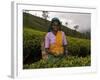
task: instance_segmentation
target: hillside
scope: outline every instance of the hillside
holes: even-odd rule
[[[47,32],[50,24],[50,21],[46,20],[41,18],[28,13],[23,13],[23,27],[27,27],[37,30],[45,32]],[[71,29],[62,25],[62,29],[65,33],[65,34],[69,36],[81,38],[86,38],[86,39],[90,38],[86,35],[84,35],[84,34]]]

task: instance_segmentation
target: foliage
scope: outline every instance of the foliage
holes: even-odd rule
[[[77,38],[69,37],[67,38],[68,42],[68,47],[67,45],[69,53],[70,54],[76,56],[76,55],[79,56],[85,56],[90,55],[91,48],[90,45],[91,47],[90,40]]]
[[[33,61],[35,61],[39,59],[41,59],[41,43],[43,40],[46,33],[44,32],[33,30],[35,29],[24,28],[23,37],[23,55],[24,57],[23,58],[24,62],[26,58],[31,54],[33,57]],[[90,40],[85,39],[75,38],[67,36],[68,46],[67,45],[68,51],[69,53],[67,54],[74,56],[81,56],[86,57],[84,56],[90,55]]]
[[[28,13],[23,13],[23,26],[26,27],[31,28],[36,30],[41,31],[47,32],[50,25],[50,21],[47,20],[36,16]],[[62,30],[66,33],[65,34],[69,36],[81,38],[90,39],[90,35],[86,35],[77,31],[71,29],[66,26],[66,28],[63,24],[62,26]]]
[[[43,39],[43,32],[35,31],[37,30],[28,29],[24,29],[23,40],[23,60],[24,62],[26,58],[30,55],[34,56],[33,57],[33,59],[34,61],[41,57],[41,53],[40,55],[41,51],[41,42]],[[36,54],[35,55],[35,53],[36,53]]]
[[[28,69],[41,68],[53,68],[66,67],[75,67],[86,66],[90,66],[91,65],[91,61],[90,56],[84,57],[72,56],[69,56],[65,57],[58,62],[54,63],[47,60],[40,59],[42,60],[39,61],[31,64],[27,64],[23,66],[24,69]]]

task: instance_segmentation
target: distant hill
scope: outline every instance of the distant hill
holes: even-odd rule
[[[33,15],[28,13],[25,13],[24,11],[23,16],[23,27],[27,27],[30,28],[41,31],[46,32],[47,32],[50,24],[50,21],[44,19]],[[76,31],[64,26],[65,25],[62,25],[62,29],[65,33],[66,35],[74,37],[83,38],[89,39],[90,38],[86,35],[85,35],[82,33]]]

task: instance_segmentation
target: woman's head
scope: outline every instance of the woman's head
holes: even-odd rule
[[[50,30],[48,31],[56,31],[61,30],[61,23],[59,19],[57,18],[52,18],[51,25],[50,26]]]

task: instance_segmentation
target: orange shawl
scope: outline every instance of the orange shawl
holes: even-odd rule
[[[60,31],[58,31],[56,35],[56,40],[54,44],[50,44],[50,49],[49,47],[50,52],[56,56],[62,54],[63,54],[64,50],[63,45],[62,41],[63,43],[62,39],[63,41],[62,36],[62,32]]]

